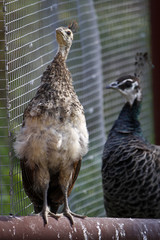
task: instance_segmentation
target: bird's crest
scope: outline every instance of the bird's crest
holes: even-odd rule
[[[143,76],[144,72],[144,68],[146,63],[149,63],[147,64],[151,65],[150,58],[149,60],[148,54],[147,52],[143,53],[141,52],[137,52],[135,58],[135,74],[134,72],[135,77],[139,77],[138,78],[142,76]]]
[[[71,22],[68,26],[68,27],[73,33],[77,32],[78,27],[78,23],[75,21]]]

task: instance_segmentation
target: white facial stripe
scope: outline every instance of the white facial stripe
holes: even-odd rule
[[[133,83],[133,85],[132,89],[134,89],[136,85],[137,87],[138,85],[137,81]]]
[[[123,91],[129,92],[127,93],[135,91],[135,87],[138,86],[137,80],[136,82],[133,82],[131,87],[129,88],[127,88]]]
[[[136,81],[132,84],[137,86],[138,84],[138,82]]]
[[[119,83],[119,86],[124,84],[125,83],[129,81],[129,82],[133,82],[133,80],[131,79],[127,79]]]
[[[125,79],[119,83],[117,81],[118,86],[119,87],[114,89],[116,89],[126,98],[127,102],[129,102],[131,106],[133,104],[135,99],[138,99],[136,100],[141,101],[142,97],[142,93],[140,88],[139,85],[138,81],[134,81],[133,79],[127,78],[129,79]],[[127,83],[127,82],[131,83],[130,84],[129,83],[127,88]]]

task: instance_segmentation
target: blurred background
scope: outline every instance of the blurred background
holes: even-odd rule
[[[106,84],[125,74],[134,74],[134,64],[136,52],[147,51],[152,58],[154,69],[148,65],[141,80],[143,91],[143,104],[140,119],[145,137],[153,143],[160,143],[160,136],[158,132],[160,119],[158,111],[160,107],[158,102],[159,96],[160,83],[158,83],[159,72],[158,36],[156,23],[160,8],[160,3],[155,1],[143,0],[61,0],[0,0],[0,215],[6,215],[10,213],[20,215],[30,214],[33,210],[32,205],[23,190],[21,174],[18,160],[15,156],[12,146],[15,139],[15,135],[21,127],[23,112],[28,103],[35,93],[40,84],[41,76],[46,67],[52,60],[57,50],[57,45],[55,37],[55,29],[60,26],[67,26],[73,19],[78,22],[79,28],[74,37],[74,41],[67,62],[68,67],[72,74],[76,91],[85,110],[90,138],[89,152],[84,158],[80,173],[70,197],[70,206],[73,211],[90,216],[105,216],[101,183],[101,158],[104,144],[109,130],[116,119],[122,107],[124,101],[119,94],[105,89]]]

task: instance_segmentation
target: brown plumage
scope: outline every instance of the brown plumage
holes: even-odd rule
[[[14,147],[17,155],[20,159],[20,163],[22,171],[22,176],[24,188],[26,193],[32,202],[34,206],[35,213],[41,213],[45,224],[48,222],[48,215],[58,218],[62,215],[56,213],[60,205],[64,203],[64,207],[63,214],[69,218],[73,225],[73,216],[82,217],[71,212],[68,206],[68,200],[67,198],[70,194],[79,172],[82,158],[87,152],[88,148],[88,134],[83,108],[79,101],[72,84],[72,78],[70,73],[66,66],[66,61],[73,39],[73,33],[71,28],[61,27],[56,30],[56,38],[59,46],[59,50],[51,64],[47,68],[42,77],[40,86],[37,92],[24,111],[24,119],[20,133],[17,136]]]

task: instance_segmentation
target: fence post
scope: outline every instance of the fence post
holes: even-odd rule
[[[159,79],[160,73],[160,62],[159,58],[160,54],[160,44],[159,46],[160,40],[160,31],[158,27],[157,28],[157,23],[160,22],[160,1],[152,0],[150,0],[150,9],[151,29],[151,43],[152,61],[154,66],[152,76],[153,74],[153,79],[152,83],[153,89],[153,102],[154,120],[155,136],[155,140],[156,144],[160,145],[160,100],[160,93],[159,95],[160,87],[160,83]]]

